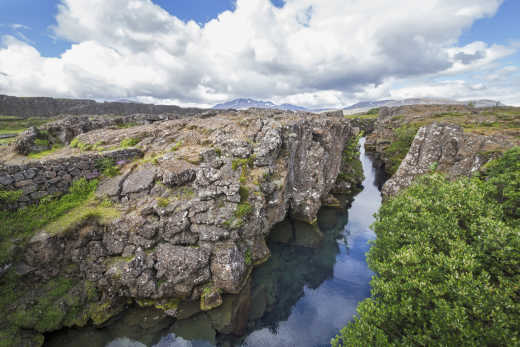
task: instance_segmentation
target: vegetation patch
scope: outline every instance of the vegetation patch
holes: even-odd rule
[[[418,130],[419,126],[415,124],[408,124],[400,127],[395,130],[396,139],[383,151],[385,155],[390,161],[390,165],[384,169],[391,175],[395,173],[408,152]]]
[[[232,169],[235,171],[239,169],[240,167],[241,171],[240,182],[242,184],[246,184],[248,176],[248,168],[253,168],[256,157],[257,156],[253,155],[251,157],[243,159],[234,159],[232,162]]]
[[[114,160],[111,158],[100,158],[96,163],[96,167],[104,176],[109,177],[114,177],[120,174],[119,168],[115,165]]]
[[[39,152],[34,152],[29,154],[28,157],[28,158],[33,159],[40,159],[50,155],[54,153],[60,149],[63,148],[63,145],[59,144],[54,144],[51,149]]]
[[[84,204],[87,201],[92,198],[94,192],[97,187],[98,181],[96,180],[88,181],[83,178],[73,182],[68,194],[64,195],[58,199],[43,199],[38,205],[30,206],[14,211],[0,211],[0,242],[0,265],[6,263],[12,259],[15,245],[21,246],[38,230],[61,217],[73,209]]]
[[[170,152],[175,152],[179,150],[183,144],[183,142],[181,141],[176,142],[170,149]]]
[[[505,156],[489,164],[482,178],[464,178],[451,182],[436,173],[421,178],[408,189],[382,205],[373,227],[377,235],[367,258],[370,267],[376,274],[371,281],[372,295],[358,306],[358,315],[332,342],[333,346],[513,346],[520,345],[520,234],[518,207],[520,203],[519,188],[519,148],[506,152]]]
[[[11,191],[0,190],[0,202],[8,203],[12,203],[17,202],[22,195],[23,195],[23,191],[21,190],[9,190]]]
[[[136,145],[140,142],[140,139],[134,138],[128,138],[123,140],[122,140],[120,144],[120,148],[123,148],[121,149],[132,147]]]
[[[157,201],[157,205],[162,208],[164,208],[168,206],[170,202],[170,200],[166,198],[159,197],[156,201]]]

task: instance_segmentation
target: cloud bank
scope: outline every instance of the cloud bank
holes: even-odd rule
[[[252,97],[312,106],[327,106],[342,105],[356,99],[391,96],[396,82],[452,75],[490,68],[499,60],[514,53],[517,48],[475,42],[463,47],[457,46],[458,37],[479,18],[493,16],[503,0],[373,0],[369,1],[319,0],[286,0],[283,7],[276,7],[268,0],[237,0],[235,10],[221,13],[216,19],[204,24],[182,21],[149,0],[61,0],[53,30],[57,37],[72,42],[72,47],[56,58],[43,57],[30,43],[11,36],[3,36],[0,48],[0,93],[29,96],[87,97],[100,99],[132,98],[136,100],[187,105],[210,105],[236,97]],[[427,89],[422,88],[423,81],[413,86],[409,85],[398,93],[407,95],[414,90],[429,91],[450,91],[443,80]],[[499,68],[488,73],[500,76]]]

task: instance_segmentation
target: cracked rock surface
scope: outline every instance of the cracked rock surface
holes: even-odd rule
[[[23,263],[32,269],[30,275],[37,279],[49,279],[74,265],[78,268],[77,276],[93,283],[106,301],[122,297],[134,300],[153,300],[160,302],[174,298],[215,303],[221,302],[217,295],[239,293],[246,284],[253,266],[266,260],[270,255],[265,240],[273,227],[288,216],[303,223],[313,223],[323,202],[328,200],[342,166],[342,154],[346,142],[358,134],[350,122],[342,117],[264,110],[239,111],[232,111],[211,116],[162,121],[123,129],[103,128],[80,134],[77,138],[81,143],[94,144],[101,142],[108,148],[118,145],[123,139],[136,139],[143,157],[123,165],[118,176],[112,178],[102,177],[96,195],[100,199],[111,199],[120,213],[120,217],[106,225],[90,219],[81,225],[60,234],[47,235],[43,232],[32,239],[24,253]],[[168,308],[169,314],[175,315],[176,310]],[[211,296],[203,297],[209,287]]]

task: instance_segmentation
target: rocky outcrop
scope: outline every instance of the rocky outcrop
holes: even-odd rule
[[[102,141],[108,148],[119,144],[122,139],[138,139],[140,149],[144,154],[143,159],[121,165],[120,174],[114,177],[101,177],[96,196],[101,201],[111,200],[121,217],[103,224],[99,219],[90,218],[59,233],[49,233],[43,228],[30,240],[14,268],[24,269],[24,276],[35,282],[49,280],[74,268],[74,277],[89,281],[101,295],[101,302],[116,302],[122,298],[139,302],[151,302],[173,316],[179,314],[176,302],[197,300],[205,311],[223,302],[219,296],[242,292],[247,283],[253,267],[267,260],[270,253],[265,240],[274,226],[290,215],[294,222],[310,226],[293,231],[297,243],[305,243],[311,235],[322,237],[313,224],[323,202],[328,201],[341,169],[345,145],[358,134],[349,121],[341,117],[264,110],[260,113],[252,110],[216,115],[209,119],[203,117],[156,122],[126,129],[106,128],[87,132],[78,136],[77,141],[89,146]],[[62,158],[62,162],[71,162],[71,158]],[[0,170],[0,177],[6,176],[4,171]],[[55,171],[60,178],[60,170]]]
[[[74,157],[43,161],[35,161],[20,165],[5,165],[0,163],[0,191],[7,191],[20,192],[20,197],[13,201],[6,201],[0,200],[0,209],[6,209],[15,210],[39,202],[43,197],[50,196],[58,196],[66,193],[72,182],[77,179],[82,178],[91,179],[98,178],[101,174],[100,162],[107,159],[114,163],[124,164],[142,156],[143,154],[139,149],[131,148],[105,152],[101,154],[90,154]]]
[[[22,155],[26,155],[49,149],[54,145],[68,144],[76,137],[82,134],[90,132],[94,130],[108,128],[125,128],[182,118],[183,116],[179,114],[134,114],[127,116],[65,116],[62,118],[44,125],[37,129],[33,127],[19,135],[12,148],[13,151]],[[199,113],[199,117],[204,117],[208,114],[216,115],[215,111]],[[37,143],[37,139],[43,140],[46,146],[42,146]]]
[[[465,133],[460,126],[447,123],[434,123],[419,129],[408,153],[395,174],[384,184],[382,192],[384,197],[388,198],[395,195],[400,191],[410,185],[416,177],[436,170],[445,174],[451,179],[462,176],[470,176],[476,172],[495,155],[514,146],[507,139],[501,136],[487,136]]]
[[[170,113],[186,115],[193,115],[200,112],[200,109],[190,108],[181,108],[177,106],[163,105],[158,105],[124,102],[107,102],[99,103],[93,100],[73,99],[59,99],[40,97],[19,97],[0,95],[0,114],[4,115],[24,117],[54,117],[58,115],[104,115],[108,114],[117,115],[128,115],[141,113],[150,114],[161,114]]]

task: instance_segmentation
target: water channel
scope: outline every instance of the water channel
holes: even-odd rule
[[[152,346],[156,347],[255,346],[285,347],[290,346],[307,347],[328,346],[332,337],[351,320],[355,313],[358,303],[370,295],[370,281],[372,274],[367,265],[365,256],[375,235],[369,228],[381,203],[380,187],[383,181],[380,170],[373,165],[373,160],[364,150],[364,140],[362,138],[360,156],[364,173],[363,189],[354,199],[349,209],[321,208],[318,218],[318,225],[325,237],[318,248],[301,247],[290,243],[284,244],[269,242],[272,255],[268,262],[255,269],[246,295],[225,298],[224,308],[214,313],[198,313],[188,319],[176,321],[153,309],[131,308],[109,326],[100,329],[92,327],[64,330],[47,336],[45,346],[132,347]]]

